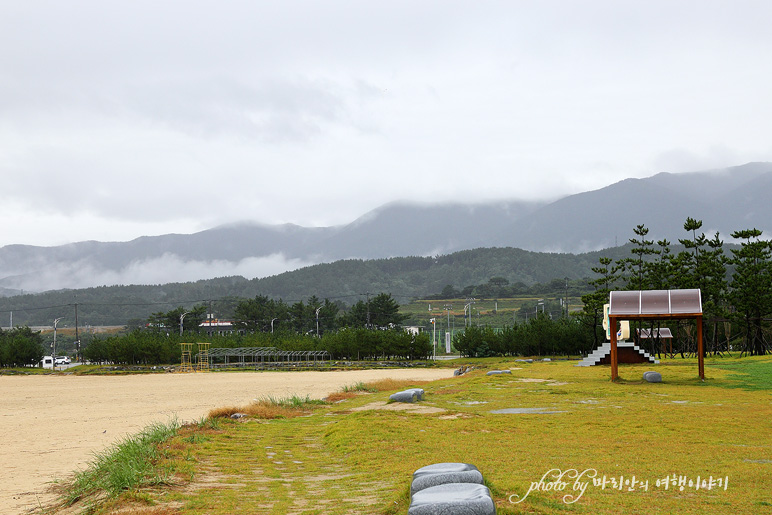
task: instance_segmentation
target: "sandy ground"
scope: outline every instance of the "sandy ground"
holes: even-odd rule
[[[66,376],[62,375],[0,376],[0,465],[2,472],[0,484],[0,514],[20,514],[54,500],[49,490],[52,481],[66,477],[91,461],[94,452],[102,451],[123,437],[136,433],[153,422],[166,422],[175,417],[181,421],[201,420],[214,407],[247,404],[254,399],[267,396],[284,397],[295,395],[322,398],[348,385],[384,378],[431,380],[453,376],[452,369],[401,369],[333,372],[262,372],[171,374],[116,376]]]

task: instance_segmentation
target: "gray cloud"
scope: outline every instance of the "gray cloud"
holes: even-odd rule
[[[772,160],[772,144],[768,143],[772,106],[768,99],[771,3],[764,2],[534,2],[314,2],[212,1],[115,3],[90,0],[56,3],[31,0],[0,5],[0,171],[7,200],[0,206],[1,242],[46,244],[95,238],[128,239],[145,234],[186,231],[239,220],[325,225],[345,223],[380,205],[396,199],[434,201],[551,197],[596,188],[627,177],[732,165],[753,160]]]

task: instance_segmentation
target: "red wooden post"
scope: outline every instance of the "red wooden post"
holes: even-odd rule
[[[704,366],[704,360],[703,353],[704,355],[703,334],[703,320],[702,316],[698,316],[696,320],[697,328],[698,352],[698,361],[699,377],[703,380],[705,379]]]

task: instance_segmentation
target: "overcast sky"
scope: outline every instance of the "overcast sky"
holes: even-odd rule
[[[708,169],[772,159],[772,60],[772,1],[652,1],[350,1],[44,1],[2,1],[0,13],[0,244],[52,245],[83,240],[124,241],[143,235],[192,232],[240,220],[320,226],[346,223],[387,202],[402,199],[430,202],[552,197],[598,188],[628,177]]]

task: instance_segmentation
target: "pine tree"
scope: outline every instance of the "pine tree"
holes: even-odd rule
[[[625,267],[629,273],[626,286],[628,290],[641,290],[650,288],[650,273],[652,265],[651,261],[644,257],[654,255],[660,252],[652,248],[653,240],[647,240],[646,236],[650,230],[642,224],[638,224],[634,230],[635,235],[639,238],[632,238],[628,241],[634,245],[630,252],[637,257],[623,260]]]
[[[762,231],[755,229],[736,231],[731,234],[733,238],[743,240],[740,249],[732,249],[733,256],[730,261],[735,267],[730,286],[729,299],[735,311],[735,315],[745,330],[745,347],[742,351],[755,355],[766,354],[768,346],[763,333],[763,317],[772,311],[772,246],[770,242],[761,240]]]
[[[595,348],[599,343],[599,338],[598,329],[604,316],[603,309],[604,304],[608,303],[610,291],[619,277],[619,273],[621,265],[612,265],[613,259],[606,257],[600,257],[599,262],[600,266],[590,268],[592,271],[600,276],[596,279],[588,282],[595,288],[594,292],[580,297],[584,305],[582,313],[582,317],[588,327],[592,327]]]

